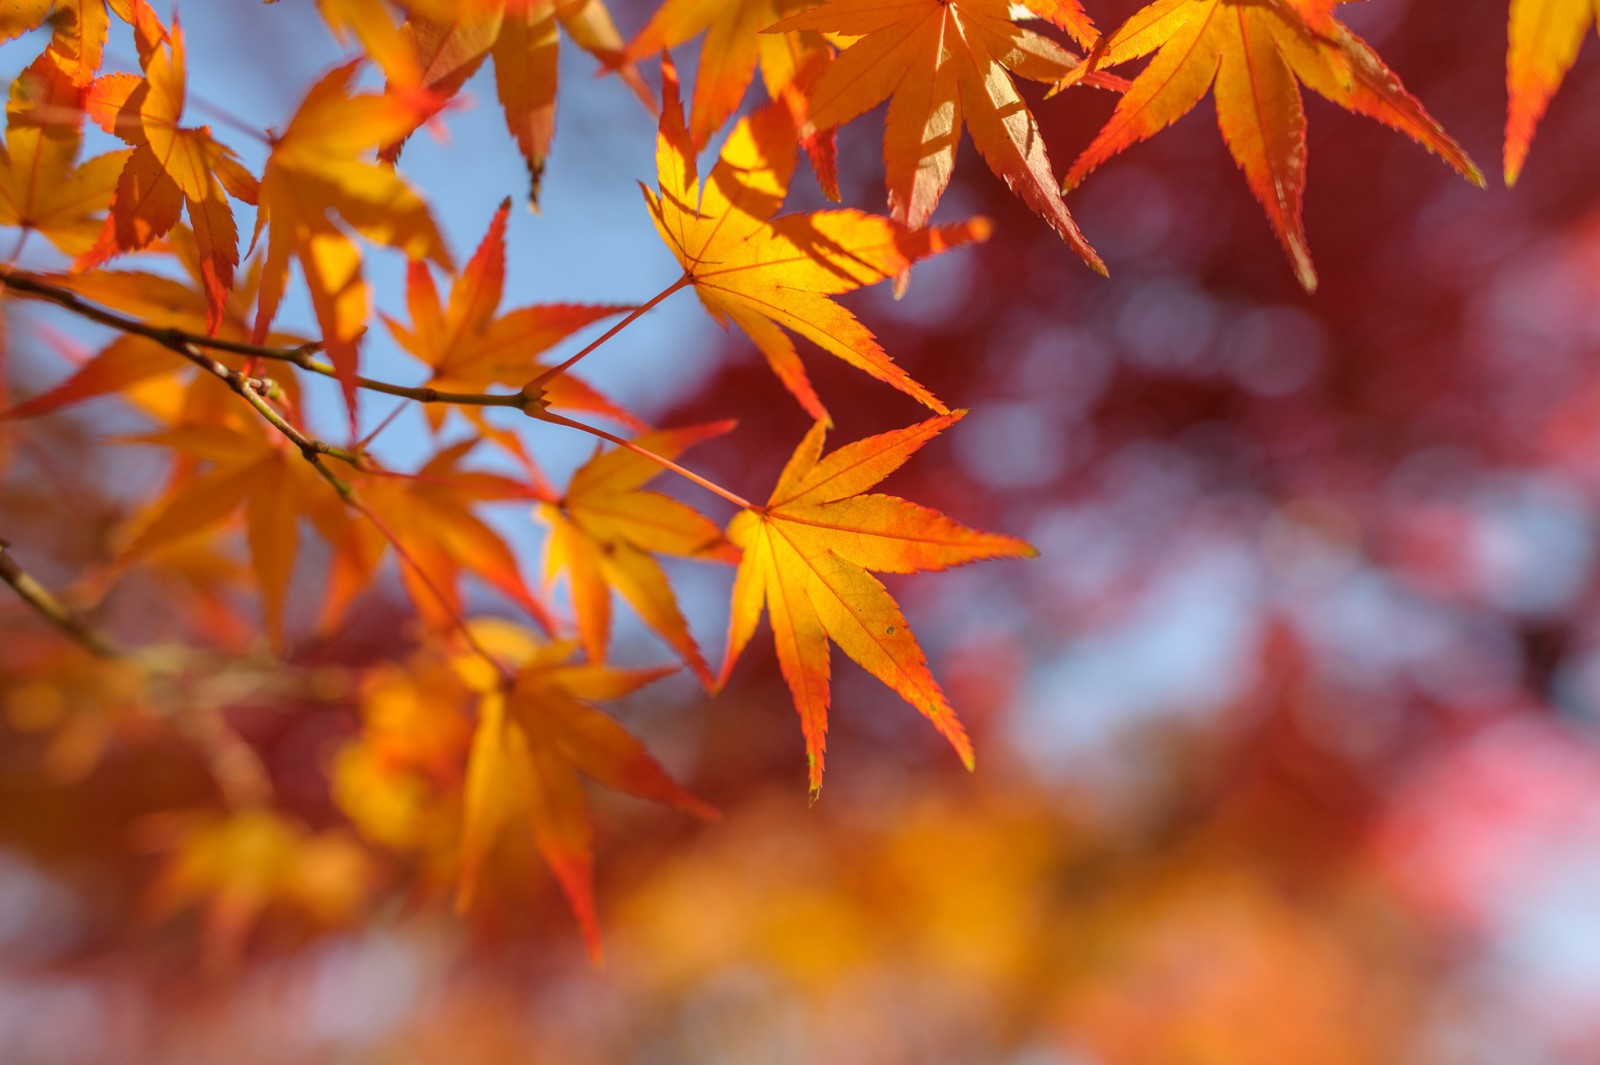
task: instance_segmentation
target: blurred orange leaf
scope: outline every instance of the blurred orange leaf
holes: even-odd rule
[[[592,664],[568,664],[577,646],[572,642],[541,645],[507,626],[480,627],[479,634],[495,651],[507,650],[520,662],[508,688],[492,675],[479,676],[482,695],[466,780],[459,905],[471,905],[485,853],[513,815],[528,821],[536,846],[556,877],[580,925],[592,957],[600,959],[598,922],[593,895],[593,835],[579,774],[609,788],[676,807],[701,818],[714,819],[717,811],[678,786],[633,737],[612,719],[589,705],[591,701],[621,698],[673,670],[669,669],[619,670]]]

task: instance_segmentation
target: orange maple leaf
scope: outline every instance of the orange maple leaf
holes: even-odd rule
[[[675,807],[703,819],[716,819],[717,811],[676,784],[633,736],[589,702],[623,697],[673,669],[618,670],[592,664],[570,664],[576,643],[541,644],[511,626],[478,624],[473,627],[479,643],[517,663],[515,676],[509,687],[479,660],[463,664],[476,667],[474,685],[482,694],[466,779],[458,905],[470,906],[485,857],[498,834],[514,815],[526,819],[539,852],[552,870],[577,918],[592,957],[598,961],[601,951],[593,889],[593,835],[579,774],[607,787]]]
[[[169,447],[208,466],[196,476],[181,478],[135,522],[133,537],[120,554],[125,561],[223,522],[242,508],[252,568],[262,600],[264,627],[274,647],[283,647],[283,611],[298,552],[300,519],[307,516],[326,541],[338,543],[347,520],[341,504],[309,463],[258,418],[231,424],[190,422],[128,440]],[[209,378],[206,385],[216,393],[226,392]]]
[[[147,387],[157,380],[182,378],[212,391],[217,383],[165,346],[144,336],[124,334],[117,337],[60,384],[0,413],[0,419],[32,418],[110,393],[123,393],[130,402],[161,420],[176,420],[187,401],[181,389]],[[189,275],[192,284],[145,272],[101,270],[65,275],[45,275],[46,280],[98,304],[131,315],[156,328],[175,328],[191,333],[205,330],[214,313],[203,283],[202,260],[193,234],[180,222],[164,244]],[[249,338],[248,312],[259,279],[260,262],[255,260],[243,280],[229,295],[214,333],[222,339],[243,342]],[[299,380],[290,372],[274,379],[284,407],[292,411],[301,409]],[[274,347],[291,348],[304,344],[304,338],[276,332],[267,338]],[[213,357],[237,370],[244,359],[227,352],[213,352]]]
[[[88,88],[100,66],[109,29],[108,0],[6,0],[0,7],[0,41],[8,40],[39,27],[49,17],[52,31],[51,41],[44,55],[78,87]],[[154,18],[145,0],[109,0],[109,6],[126,22],[133,23]]]
[[[76,110],[81,93],[47,51],[17,77],[7,115],[6,141],[0,152],[0,224],[38,231],[66,254],[76,256],[89,248],[104,225],[99,214],[110,206],[119,175],[130,154],[127,150],[107,153],[75,166],[83,139],[80,121],[48,120],[50,116],[82,115]]]
[[[1039,81],[1056,82],[1079,65],[1079,59],[1048,39],[1016,25],[1005,0],[921,0],[884,6],[879,0],[834,0],[778,22],[768,32],[818,31],[859,37],[824,71],[808,92],[810,122],[821,128],[845,123],[892,97],[885,126],[884,155],[891,217],[915,229],[925,225],[950,180],[963,122],[982,157],[1007,186],[1047,222],[1093,268],[1104,274],[1105,266],[1081,234],[1063,202],[1036,121],[1017,92],[1008,72]],[[1098,36],[1076,0],[1038,0],[1026,13],[1046,16],[1086,46]]]
[[[374,43],[386,40],[375,30],[363,34],[363,43],[389,76],[390,92],[428,92],[437,109],[454,97],[488,58],[493,57],[497,93],[509,131],[525,159],[530,178],[530,202],[537,207],[539,190],[555,127],[560,29],[610,71],[615,71],[653,113],[656,103],[632,62],[624,56],[622,40],[602,0],[429,0],[410,5],[406,22],[399,29],[392,45]],[[413,128],[384,147],[382,157],[393,162]]]
[[[165,917],[194,906],[203,910],[207,946],[215,963],[235,960],[257,924],[272,911],[289,910],[316,925],[336,924],[354,917],[378,884],[371,856],[341,828],[314,832],[296,818],[252,806],[220,816],[200,811],[152,815],[137,825],[140,838],[170,852],[144,903],[154,916]]]
[[[848,209],[788,215],[773,221],[796,165],[797,145],[792,114],[779,104],[765,106],[736,125],[702,191],[683,115],[674,68],[663,60],[663,114],[657,144],[659,195],[641,186],[660,235],[674,253],[706,309],[720,323],[734,322],[756,343],[787,388],[817,420],[829,417],[812,387],[785,328],[806,337],[825,350],[942,413],[949,409],[895,364],[855,316],[828,297],[895,277],[916,261],[967,242],[987,239],[991,225],[983,218],[931,229],[911,230],[892,220]]]
[[[815,55],[831,51],[823,36],[812,30],[765,35],[761,32],[788,14],[809,5],[810,0],[665,0],[627,47],[627,54],[635,59],[656,55],[704,33],[688,129],[696,152],[703,149],[717,129],[738,109],[759,65],[769,98],[776,101]]]
[[[413,259],[429,259],[450,270],[450,258],[425,202],[392,169],[358,158],[364,151],[393,139],[413,122],[413,112],[401,101],[375,94],[350,94],[350,84],[359,63],[353,62],[334,69],[311,89],[285,130],[274,139],[261,182],[255,237],[270,226],[252,340],[262,344],[286,289],[290,259],[299,259],[326,350],[339,376],[354,427],[358,338],[365,329],[369,308],[359,249],[328,216],[336,211],[348,225],[372,241],[400,249]]]
[[[737,555],[714,523],[682,502],[641,488],[664,470],[659,464],[627,449],[619,448],[597,455],[573,474],[565,494],[556,502],[541,505],[537,514],[552,526],[546,553],[546,574],[551,578],[566,571],[579,633],[588,659],[604,662],[610,629],[610,591],[614,587],[652,628],[667,641],[708,688],[713,684],[711,675],[677,605],[669,581],[651,553],[737,562]],[[734,423],[720,422],[647,434],[635,442],[655,454],[672,460],[693,444],[728,431]]]
[[[632,309],[624,306],[555,304],[521,307],[497,315],[503,292],[505,273],[505,233],[509,199],[497,211],[480,246],[452,286],[447,305],[442,303],[426,262],[412,261],[407,277],[407,299],[411,320],[409,328],[384,315],[384,322],[401,347],[433,369],[429,384],[441,390],[478,392],[497,384],[519,384],[542,369],[536,356],[575,331],[604,318]],[[543,384],[543,398],[550,407],[592,412],[641,430],[639,420],[572,374],[560,374]],[[456,408],[483,432],[531,464],[516,434],[495,430],[476,408]],[[424,411],[435,430],[442,424],[450,408],[429,404]]]
[[[506,501],[527,502],[540,497],[532,487],[511,478],[461,468],[461,464],[479,440],[470,438],[443,449],[414,474],[377,474],[363,479],[360,494],[367,513],[383,524],[381,529],[369,522],[349,522],[327,583],[322,624],[329,627],[355,595],[370,585],[386,553],[397,541],[406,552],[398,573],[421,619],[442,631],[458,625],[462,612],[460,576],[470,572],[515,602],[548,631],[554,626],[544,605],[528,588],[514,555],[503,539],[472,510],[475,504]]]
[[[1504,178],[1508,187],[1515,184],[1525,162],[1537,125],[1575,59],[1586,31],[1595,23],[1600,7],[1596,0],[1511,0],[1507,64],[1508,110],[1504,154]]]
[[[202,278],[211,308],[207,330],[216,332],[238,262],[238,234],[225,192],[249,204],[257,203],[257,183],[228,149],[213,139],[209,127],[183,128],[179,125],[185,102],[185,52],[181,28],[175,23],[164,40],[142,40],[141,61],[145,78],[113,73],[97,80],[89,95],[88,112],[106,130],[135,148],[122,169],[102,235],[96,245],[78,258],[75,269],[88,269],[124,252],[141,249],[171,230],[185,207],[201,254]],[[160,24],[151,24],[148,32],[161,30]]]
[[[1327,2],[1266,3],[1255,0],[1155,0],[1098,44],[1089,65],[1122,63],[1160,49],[1123,96],[1110,120],[1070,169],[1062,187],[1071,189],[1108,158],[1165,128],[1192,109],[1214,82],[1217,117],[1223,137],[1287,252],[1304,287],[1312,291],[1318,283],[1300,217],[1305,169],[1305,120],[1298,86],[1300,82],[1347,110],[1372,117],[1408,135],[1439,156],[1475,185],[1483,186],[1482,173],[1365,43],[1332,17]],[[1057,88],[1082,76],[1075,70]]]
[[[365,673],[360,686],[361,733],[337,749],[330,772],[332,799],[365,837],[396,851],[450,852],[455,849],[461,816],[459,800],[473,724],[466,711],[472,694],[447,658],[432,646],[424,646],[403,662],[380,662]]]
[[[50,14],[54,6],[54,0],[8,0],[0,6],[0,42],[9,41],[23,34],[39,27]]]
[[[780,667],[794,697],[806,740],[811,795],[814,802],[821,785],[829,704],[829,640],[927,716],[971,769],[974,757],[969,739],[928,669],[924,655],[893,598],[868,571],[903,573],[943,569],[979,559],[1034,556],[1037,552],[1022,540],[966,528],[937,512],[892,496],[864,493],[904,463],[920,447],[963,415],[957,412],[853,443],[821,457],[826,425],[819,421],[796,449],[766,505],[740,512],[728,527],[728,539],[745,550],[734,585],[727,652],[721,678],[725,682],[766,606],[772,624]]]

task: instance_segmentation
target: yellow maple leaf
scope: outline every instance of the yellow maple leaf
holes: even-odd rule
[[[815,419],[828,420],[827,412],[814,392],[785,329],[799,333],[823,349],[943,414],[949,409],[890,359],[867,328],[829,297],[896,277],[914,262],[968,242],[987,240],[991,226],[982,217],[950,226],[912,230],[889,219],[852,210],[824,211],[773,218],[784,199],[796,163],[797,143],[792,113],[778,103],[764,107],[737,124],[702,190],[684,121],[675,72],[669,60],[663,62],[663,108],[657,144],[658,194],[641,186],[660,235],[676,256],[706,309],[721,323],[734,322],[758,345],[781,380]]]
[[[615,588],[650,626],[668,642],[704,684],[712,685],[712,677],[677,605],[670,583],[652,553],[735,562],[738,557],[715,524],[682,502],[642,487],[662,471],[662,466],[630,450],[619,448],[598,455],[575,472],[561,500],[539,506],[538,515],[552,527],[546,550],[546,574],[551,578],[566,572],[582,643],[590,661],[604,662],[609,638],[611,588]],[[670,460],[692,444],[732,429],[730,421],[646,434],[635,443]]]
[[[829,640],[927,716],[971,769],[973,756],[969,739],[927,667],[925,656],[891,595],[869,571],[903,573],[943,569],[979,559],[1034,556],[1037,552],[1022,540],[963,527],[939,513],[895,497],[863,493],[900,466],[925,443],[963,415],[958,412],[850,444],[821,457],[826,425],[818,421],[795,451],[766,505],[740,512],[728,527],[728,538],[744,550],[733,593],[727,651],[721,677],[725,682],[765,608],[772,624],[780,667],[793,695],[806,740],[812,800],[821,788],[829,705]]]
[[[270,227],[252,341],[263,343],[285,291],[291,258],[300,262],[327,353],[339,375],[354,423],[358,338],[366,327],[369,304],[358,247],[329,217],[332,212],[367,239],[402,250],[412,259],[430,259],[449,270],[450,258],[425,202],[391,169],[360,158],[364,152],[393,138],[413,121],[412,112],[400,101],[377,94],[352,94],[350,90],[358,62],[336,68],[314,85],[285,129],[275,139],[261,179],[256,235]]]

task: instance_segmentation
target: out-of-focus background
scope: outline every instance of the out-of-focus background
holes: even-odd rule
[[[216,848],[249,929],[221,952],[194,911],[160,903],[162,817],[205,800],[208,784],[184,745],[121,713],[116,677],[86,676],[80,692],[28,682],[58,645],[7,602],[0,637],[0,1059],[9,1063],[787,1063],[1090,1065],[1576,1065],[1600,1061],[1600,633],[1600,122],[1600,48],[1590,43],[1552,108],[1518,189],[1473,190],[1407,139],[1311,97],[1307,227],[1323,287],[1303,295],[1218,135],[1209,105],[1104,168],[1068,201],[1113,275],[1096,278],[964,148],[939,218],[994,217],[994,240],[917,268],[904,301],[877,289],[846,299],[911,374],[970,415],[887,485],[969,523],[1028,537],[1042,554],[893,584],[979,750],[970,776],[918,714],[838,655],[826,792],[807,809],[800,732],[769,646],[758,640],[718,701],[678,678],[645,690],[616,713],[725,818],[705,825],[624,798],[595,794],[605,967],[592,967],[556,889],[532,853],[513,853],[471,916],[457,918],[430,872],[351,828],[330,794],[329,773],[361,727],[349,692],[365,663],[404,653],[411,637],[392,573],[334,634],[315,632],[315,585],[325,558],[309,545],[290,601],[291,659],[315,690],[217,695],[320,848],[301,848],[303,906],[252,897],[251,864],[279,861],[271,825]],[[641,301],[675,278],[634,184],[653,180],[653,120],[625,89],[567,46],[557,135],[538,214],[513,212],[506,303]],[[697,465],[746,495],[763,496],[807,422],[742,337],[721,334],[685,293],[584,362],[587,378],[657,424],[742,416],[735,433],[694,453]],[[91,441],[142,426],[105,401],[33,424],[7,452],[0,509],[19,556],[58,587],[105,561],[106,532],[163,467]],[[1374,0],[1341,11],[1489,173],[1499,172],[1506,4]],[[306,85],[342,54],[307,2],[184,4],[192,94],[262,127],[282,124]],[[464,261],[503,196],[522,197],[526,180],[481,73],[441,139],[417,137],[401,159]],[[25,397],[57,381],[98,339],[61,316],[8,304],[11,391]],[[845,440],[912,423],[920,409],[830,359],[809,365]],[[1061,171],[1111,111],[1111,96],[1080,89],[1045,103],[1027,89]],[[840,135],[845,204],[881,211],[880,112]],[[719,650],[730,570],[690,563],[672,568],[701,644]],[[161,630],[161,578],[142,577],[111,604],[129,638]],[[425,423],[407,413],[380,436],[379,453],[401,467],[428,451]],[[542,431],[529,444],[559,477],[592,452],[588,439]],[[540,535],[525,508],[500,507],[492,517],[537,576]],[[404,263],[376,250],[367,263],[380,308],[400,308]],[[620,661],[665,662],[671,656],[621,610]],[[376,329],[363,353],[377,376],[417,374]],[[1089,11],[1107,30],[1138,7],[1131,0],[1096,0]],[[28,37],[0,51],[8,79],[43,45]],[[650,14],[630,0],[612,8],[626,37]],[[802,167],[790,207],[823,202]],[[256,168],[260,148],[216,128]],[[340,423],[333,390],[318,393],[327,425]]]

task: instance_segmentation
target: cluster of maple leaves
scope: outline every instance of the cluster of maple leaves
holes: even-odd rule
[[[261,134],[270,150],[259,178],[205,125],[186,125],[186,43],[176,14],[164,23],[146,0],[0,0],[0,40],[49,26],[49,44],[12,85],[0,171],[0,223],[47,238],[71,263],[60,273],[6,271],[7,294],[50,300],[119,332],[59,386],[0,411],[0,430],[93,398],[118,394],[156,426],[131,440],[172,454],[167,487],[128,521],[101,592],[129,567],[166,565],[179,581],[202,582],[215,538],[241,526],[270,644],[285,647],[284,605],[306,523],[331,549],[319,623],[331,628],[392,553],[409,597],[433,638],[405,668],[375,669],[362,690],[366,729],[335,766],[335,797],[368,839],[452,869],[464,904],[497,837],[512,820],[525,821],[596,950],[591,833],[579,777],[710,817],[714,811],[675,784],[632,736],[591,704],[624,696],[663,674],[608,664],[613,591],[715,692],[766,614],[804,732],[813,799],[823,780],[831,642],[924,713],[970,767],[973,749],[898,607],[874,573],[908,573],[1033,552],[1023,541],[970,528],[872,488],[960,417],[892,361],[867,327],[832,297],[886,280],[903,290],[914,262],[989,235],[983,218],[930,228],[964,128],[991,169],[1091,267],[1105,271],[1062,199],[1104,161],[1175,122],[1212,89],[1221,133],[1307,289],[1317,282],[1300,217],[1307,145],[1299,85],[1408,134],[1479,185],[1480,172],[1369,47],[1334,18],[1335,0],[1157,0],[1103,36],[1076,0],[904,0],[667,0],[629,43],[598,0],[317,0],[328,27],[358,53],[315,83],[281,128]],[[508,201],[459,272],[424,201],[396,168],[404,147],[489,59],[508,131],[526,160],[535,201],[554,133],[559,39],[563,33],[658,108],[638,64],[662,55],[656,190],[644,189],[647,211],[684,273],[639,306],[538,305],[502,310]],[[814,422],[762,505],[687,471],[676,460],[732,423],[654,430],[571,373],[576,363],[662,300],[689,287],[718,322],[739,326]],[[177,901],[209,895],[216,925],[237,930],[328,863],[347,862],[342,843],[294,829],[253,794],[225,823],[191,831],[163,891]],[[1506,181],[1516,180],[1538,120],[1594,14],[1587,0],[1512,0]],[[928,421],[823,452],[829,413],[806,373],[794,335],[929,407]],[[888,216],[848,208],[778,216],[803,151],[826,196],[839,200],[834,132],[887,100],[883,154]],[[423,403],[435,431],[457,416],[473,431],[411,473],[384,468],[355,429],[363,389]],[[406,320],[382,323],[428,374],[418,386],[361,377],[361,345],[372,318],[361,240],[407,256]],[[1047,98],[1079,84],[1121,94],[1111,119],[1060,179],[1014,76],[1050,86]],[[722,669],[714,673],[692,636],[658,555],[737,564]],[[570,622],[525,582],[512,551],[475,508],[520,500],[547,526],[546,580],[566,579]],[[532,417],[612,442],[556,489],[503,414]],[[310,434],[300,404],[305,374],[336,380],[349,410],[350,442],[336,447]],[[468,573],[515,601],[540,631],[466,616],[461,583]],[[671,469],[739,507],[726,527],[647,485]],[[297,263],[318,329],[309,339],[272,328]],[[113,17],[130,29],[141,72],[100,72]],[[687,119],[668,50],[705,35]],[[768,101],[736,119],[703,183],[696,158],[738,113],[759,65]],[[554,365],[539,359],[584,328],[618,318],[601,338]],[[480,444],[504,449],[523,472],[502,477],[468,467]],[[169,257],[185,277],[108,265],[134,253]],[[128,146],[80,162],[88,121]],[[253,257],[242,267],[236,203],[254,209]],[[364,63],[382,70],[383,92],[360,88]],[[1053,26],[1079,53],[1021,23]],[[1151,56],[1131,81],[1109,70]],[[567,416],[602,418],[625,437]]]

